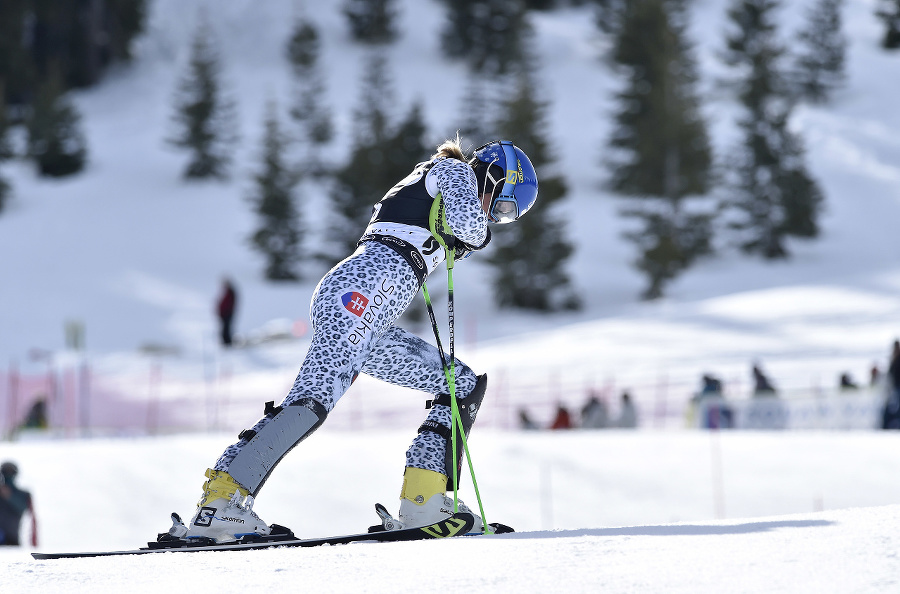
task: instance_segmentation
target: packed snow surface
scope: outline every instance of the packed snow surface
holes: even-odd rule
[[[893,433],[626,431],[516,432],[475,430],[470,444],[486,518],[515,526],[517,534],[413,543],[357,544],[318,548],[40,561],[30,559],[29,548],[0,552],[0,574],[5,592],[148,592],[214,589],[227,592],[262,590],[353,592],[421,591],[536,592],[895,592],[900,587],[897,525],[900,520],[900,443]],[[18,460],[21,470],[20,484],[34,492],[42,551],[114,550],[139,547],[169,526],[169,513],[189,514],[200,494],[204,470],[234,436],[222,435],[22,442],[2,446],[2,456]],[[396,512],[408,431],[352,433],[325,428],[289,455],[264,487],[254,507],[265,521],[283,524],[304,537],[361,532],[376,521],[373,504],[380,501]],[[461,496],[468,505],[478,507],[470,481],[465,479]]]

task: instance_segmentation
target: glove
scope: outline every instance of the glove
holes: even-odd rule
[[[474,252],[482,249],[487,246],[491,239],[491,232],[489,227],[487,230],[485,241],[479,246],[472,246],[456,238],[454,238],[453,248],[454,246],[454,259],[458,261],[466,258]]]

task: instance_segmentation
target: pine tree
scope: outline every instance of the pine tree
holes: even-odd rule
[[[391,140],[390,109],[395,103],[391,92],[392,84],[387,72],[386,60],[382,54],[376,53],[370,59],[364,71],[358,106],[354,114],[354,137],[349,159],[345,165],[335,171],[331,196],[333,220],[329,224],[329,236],[334,244],[332,252],[323,256],[334,263],[353,251],[371,216],[373,205],[383,197],[384,193],[409,171],[396,175],[389,163],[389,151],[384,150]]]
[[[888,50],[893,50],[900,49],[900,0],[880,0],[879,4],[879,8],[876,12],[877,17],[883,21],[885,26],[885,33],[882,39],[882,47]]]
[[[574,7],[593,4],[606,1],[607,0],[525,0],[525,4],[529,10],[542,11],[551,11],[559,8],[563,8],[571,6]]]
[[[573,247],[565,237],[565,221],[560,215],[557,208],[568,191],[563,177],[556,172],[546,136],[546,115],[548,103],[540,101],[534,93],[536,85],[531,73],[535,69],[524,63],[515,76],[514,87],[509,99],[501,105],[500,115],[495,125],[500,137],[511,140],[527,154],[535,168],[539,182],[539,192],[535,206],[513,224],[493,225],[487,260],[495,269],[493,280],[493,295],[498,306],[543,311],[579,308],[580,302],[571,285],[566,268],[567,261],[573,252]]]
[[[60,76],[61,93],[74,87],[89,86],[97,82],[109,65],[116,61],[130,59],[130,43],[143,28],[145,17],[145,0],[102,0],[67,2],[60,0],[3,0],[0,4],[0,78],[5,81],[8,101],[13,104],[31,104],[36,96],[38,88],[47,83],[51,76]]]
[[[595,7],[595,22],[599,30],[606,34],[616,34],[622,23],[625,10],[628,4],[629,0],[593,0]]]
[[[746,114],[738,121],[743,138],[740,146],[727,164],[725,176],[728,188],[725,205],[735,215],[729,226],[738,233],[738,243],[745,252],[758,254],[768,259],[784,258],[790,255],[784,240],[789,236],[810,238],[818,235],[818,217],[823,199],[821,190],[805,169],[803,145],[798,136],[789,131],[788,123],[793,107],[791,93],[779,66],[784,51],[778,42],[774,14],[779,6],[777,0],[735,0],[727,13],[733,26],[727,37],[726,63],[745,75],[737,81],[739,99]]]
[[[452,58],[464,59],[472,70],[492,76],[508,73],[519,62],[525,48],[523,41],[531,29],[527,19],[527,10],[522,0],[445,0],[448,16],[441,38],[445,54]]]
[[[228,177],[232,147],[237,138],[235,108],[234,103],[223,95],[221,80],[221,68],[220,61],[209,26],[202,20],[194,36],[188,70],[179,82],[176,94],[176,111],[174,118],[177,129],[176,136],[168,142],[190,152],[190,160],[182,175],[186,178],[193,179],[218,178],[223,179]]]
[[[349,24],[353,38],[361,42],[369,44],[384,44],[392,42],[397,36],[395,23],[398,16],[394,7],[394,0],[345,0],[343,7],[343,12]]]
[[[319,47],[319,37],[317,28],[308,20],[302,19],[296,23],[287,51],[294,79],[296,101],[290,111],[291,116],[300,128],[300,141],[302,153],[299,173],[320,177],[328,174],[327,167],[319,156],[322,148],[332,140],[334,133],[330,112],[324,104],[325,86],[318,67]]]
[[[34,65],[34,61],[28,47],[22,42],[26,37],[26,22],[31,13],[32,0],[5,0],[0,6],[0,78],[5,88],[3,99],[12,104],[29,102],[33,99],[37,76]]]
[[[284,160],[287,140],[283,133],[274,103],[270,103],[266,113],[261,164],[259,171],[254,175],[255,187],[250,199],[258,216],[259,228],[251,237],[252,246],[266,257],[265,277],[271,281],[298,280],[297,266],[301,260],[300,244],[302,232],[301,222],[294,193],[298,178]]]
[[[6,179],[0,176],[0,213],[2,213],[7,199],[11,191],[11,187],[9,183]]]
[[[493,125],[489,108],[490,103],[487,99],[488,85],[484,79],[483,75],[470,69],[467,74],[467,80],[461,101],[459,121],[461,125],[458,129],[450,132],[449,137],[458,131],[462,139],[467,143],[477,147],[488,142],[497,136],[491,130]],[[480,106],[476,109],[472,106]]]
[[[524,4],[527,10],[547,11],[551,10],[557,7],[557,0],[524,0]]]
[[[146,11],[145,0],[85,1],[74,2],[52,1],[33,1],[36,32],[46,32],[34,35],[32,52],[39,72],[47,72],[46,66],[51,64],[60,68],[64,89],[92,86],[100,80],[104,70],[115,60],[126,60],[130,58],[130,42],[143,28]]]
[[[87,144],[80,125],[80,116],[75,107],[61,91],[62,86],[58,76],[52,76],[40,89],[27,123],[28,139],[28,156],[35,161],[42,176],[61,177],[75,174],[84,168],[87,157]]]
[[[4,92],[3,82],[0,78],[0,163],[6,160],[11,159],[14,155],[12,148],[7,135],[10,127]]]
[[[428,158],[430,152],[424,141],[426,129],[422,113],[422,105],[418,102],[414,102],[405,118],[399,124],[389,140],[388,155],[389,167],[400,176],[395,179],[394,183],[406,176],[415,164]]]
[[[417,101],[412,106],[403,121],[401,121],[389,142],[387,151],[390,157],[388,161],[394,185],[409,174],[414,164],[426,160],[430,155],[430,150],[425,144],[426,127],[423,119],[421,106]],[[416,323],[423,320],[425,312],[424,300],[415,300],[403,315],[403,319]]]
[[[106,5],[108,15],[106,19],[109,28],[108,41],[112,57],[127,60],[132,59],[131,40],[143,31],[147,13],[147,0],[109,0]]]
[[[9,143],[7,133],[9,128],[7,114],[4,90],[2,82],[0,80],[0,166],[5,161],[14,157],[12,149]],[[2,213],[7,199],[11,191],[11,186],[1,174],[0,177],[0,213]]]
[[[842,32],[842,11],[844,0],[819,0],[808,10],[806,28],[799,33],[801,52],[796,59],[795,68],[799,96],[815,103],[825,103],[833,91],[843,83],[846,46],[847,42]]]
[[[353,251],[371,217],[373,206],[399,181],[408,175],[416,163],[428,158],[428,150],[424,144],[425,128],[419,104],[414,104],[405,119],[395,128],[386,126],[380,134],[371,137],[360,135],[356,138],[349,163],[337,172],[332,198],[340,218],[333,229],[340,233],[342,257]],[[366,111],[369,117],[379,118],[389,115],[384,111]]]
[[[627,75],[627,84],[617,96],[616,126],[608,142],[612,152],[606,163],[610,170],[609,187],[613,192],[633,197],[629,206],[621,211],[624,216],[639,220],[640,228],[624,236],[637,245],[639,255],[635,265],[647,276],[649,285],[642,296],[647,299],[662,297],[666,284],[692,265],[700,257],[711,253],[712,214],[692,211],[688,198],[707,194],[711,184],[711,148],[696,89],[698,79],[697,70],[686,35],[687,15],[683,2],[676,0],[635,0],[623,8],[611,58],[616,67]]]

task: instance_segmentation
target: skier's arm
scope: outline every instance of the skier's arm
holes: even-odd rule
[[[487,217],[482,208],[478,195],[475,175],[470,166],[458,159],[448,158],[440,161],[433,167],[432,174],[436,177],[438,190],[443,198],[447,223],[452,231],[455,238],[465,245],[457,247],[457,257],[464,257],[467,252],[484,248],[491,238],[487,226]]]

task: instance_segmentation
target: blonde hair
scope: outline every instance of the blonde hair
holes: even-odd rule
[[[432,159],[443,157],[454,158],[466,162],[468,160],[461,146],[461,140],[457,131],[455,139],[449,139],[445,141],[437,147],[437,152],[432,157]]]

